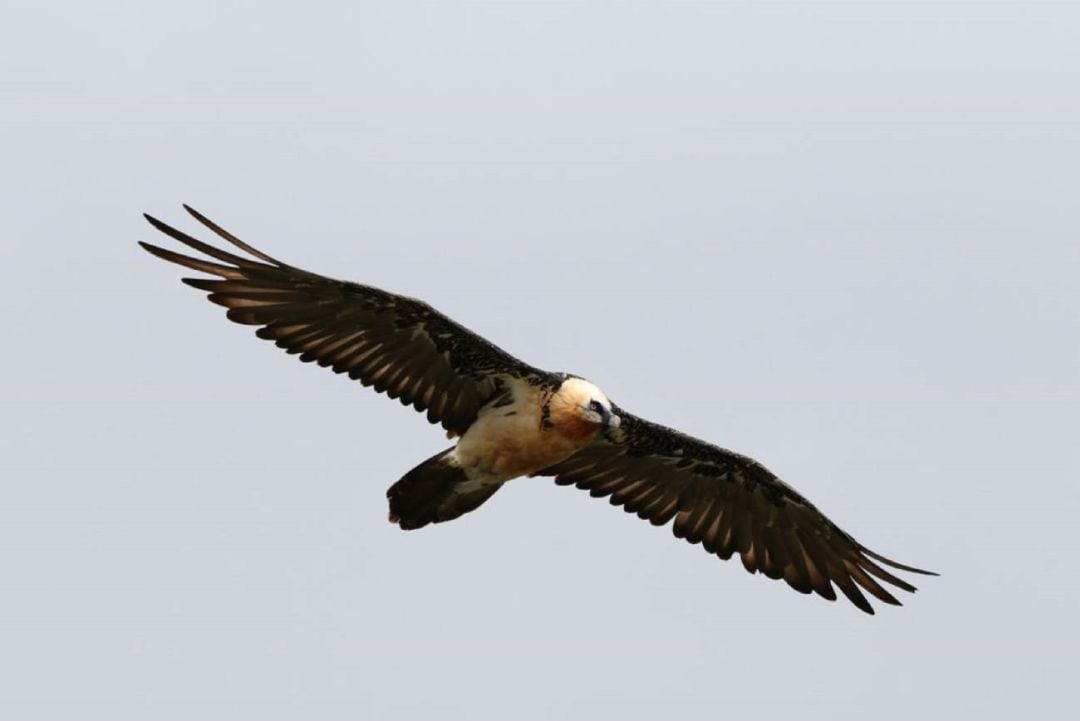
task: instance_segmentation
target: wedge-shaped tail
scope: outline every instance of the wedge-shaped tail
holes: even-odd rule
[[[464,471],[454,461],[451,448],[425,461],[410,471],[387,491],[390,509],[389,520],[406,530],[419,528],[429,524],[452,520],[477,508],[499,489],[502,484],[482,484],[468,479]]]

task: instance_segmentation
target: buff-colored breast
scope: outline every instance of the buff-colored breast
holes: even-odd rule
[[[461,439],[454,451],[454,457],[472,479],[502,482],[518,476],[529,475],[562,461],[591,441],[597,435],[598,427],[580,418],[580,413],[571,406],[571,401],[557,393],[550,397],[539,389],[521,388],[515,395],[515,401],[512,405],[490,410],[482,414]],[[546,401],[550,410],[545,416],[543,410]]]

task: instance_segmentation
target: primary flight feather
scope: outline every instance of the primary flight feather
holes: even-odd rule
[[[824,516],[815,506],[756,461],[635,416],[613,404],[597,386],[576,376],[539,370],[519,360],[422,302],[364,285],[335,280],[282,263],[243,242],[188,206],[183,206],[196,220],[247,255],[238,255],[204,243],[147,215],[154,228],[213,260],[188,256],[146,243],[139,244],[155,256],[214,277],[183,279],[185,283],[208,293],[209,300],[226,308],[229,320],[258,327],[256,334],[306,361],[328,367],[426,413],[429,422],[441,424],[458,443],[412,469],[388,490],[390,520],[406,530],[451,520],[478,507],[507,481],[521,476],[552,475],[558,485],[574,485],[659,526],[673,521],[673,533],[727,560],[737,553],[747,570],[785,581],[794,589],[835,600],[834,584],[861,611],[874,612],[864,592],[888,604],[901,605],[885,585],[913,592],[916,588],[881,566],[922,574],[932,573],[897,563],[866,548]]]

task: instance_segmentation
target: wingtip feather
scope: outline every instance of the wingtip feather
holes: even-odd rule
[[[929,576],[940,576],[940,573],[901,564],[885,557],[865,547],[860,545],[860,550],[868,556],[895,569],[901,570],[912,573]]]
[[[157,229],[161,230],[163,227],[167,227],[166,224],[155,217],[146,212],[142,213],[142,215],[147,222]]]
[[[189,205],[185,203],[181,206],[197,221],[223,239],[260,260],[281,267],[289,266],[248,244],[220,226]]]

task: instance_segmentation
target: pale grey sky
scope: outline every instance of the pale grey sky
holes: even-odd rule
[[[5,2],[0,40],[0,202],[3,206],[5,327],[0,415],[0,717],[7,719],[259,719],[881,719],[1001,717],[1066,718],[1075,679],[1080,446],[1080,5],[1048,2],[522,3]],[[155,238],[141,211],[194,230],[179,203],[190,203],[252,243],[298,266],[419,296],[534,365],[584,374],[630,410],[761,459],[874,550],[944,574],[873,618],[746,573],[579,491],[538,479],[515,482],[475,514],[409,534],[386,523],[385,487],[448,442],[418,415],[330,372],[299,364],[234,324],[134,243]]]

